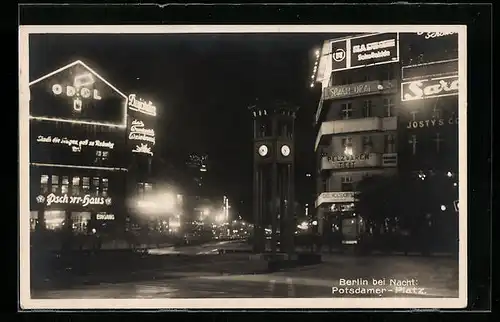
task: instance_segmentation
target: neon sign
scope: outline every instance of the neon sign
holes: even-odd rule
[[[130,94],[128,97],[128,103],[129,109],[149,115],[154,116],[156,116],[156,106],[150,101],[147,102],[141,99],[137,99],[136,94]]]
[[[147,144],[141,143],[140,145],[136,145],[136,146],[132,151],[132,152],[137,153],[147,154],[153,156],[153,152],[151,150],[151,146],[150,148]]]
[[[459,81],[458,76],[448,76],[439,78],[427,79],[410,82],[403,82],[401,85],[401,100],[404,101],[417,100],[438,97],[446,96],[457,95],[459,90]]]
[[[144,128],[144,122],[139,120],[133,120],[131,124],[129,135],[129,139],[132,140],[146,141],[155,144],[155,131],[152,129],[148,129]]]
[[[435,38],[457,34],[457,32],[421,32],[417,32],[417,35],[421,36],[425,34],[425,39],[430,39]]]
[[[73,139],[65,137],[60,138],[60,137],[45,136],[39,135],[36,141],[39,143],[43,143],[58,144],[67,145],[73,148],[78,148],[78,150],[85,146],[113,149],[115,144],[109,141],[93,140],[86,139],[84,140]]]
[[[36,199],[38,203],[45,203],[47,207],[55,204],[76,204],[81,205],[84,207],[91,205],[107,205],[107,206],[111,205],[112,201],[110,197],[105,198],[103,197],[92,196],[88,194],[82,197],[78,196],[69,196],[66,194],[61,195],[57,195],[52,193],[44,197],[43,195],[39,195]]]
[[[98,213],[100,214],[96,214],[96,220],[113,220],[115,219],[115,215],[114,214]]]
[[[45,121],[60,122],[122,128],[127,128],[127,95],[124,94],[83,62],[77,60],[29,83],[31,96],[30,105],[30,119]]]
[[[73,98],[73,109],[79,113],[82,109],[83,103],[82,98],[88,99],[89,98],[96,100],[101,100],[102,98],[98,90],[96,89],[90,89],[84,86],[92,85],[95,83],[94,79],[91,74],[87,72],[74,77],[73,86],[69,85],[54,84],[52,87],[52,92],[56,95],[65,95],[68,97]]]

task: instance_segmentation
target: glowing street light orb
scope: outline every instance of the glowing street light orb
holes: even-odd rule
[[[442,211],[445,211],[447,209],[445,205],[441,205],[441,207],[440,207]]]

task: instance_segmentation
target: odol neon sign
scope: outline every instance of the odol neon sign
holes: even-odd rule
[[[68,97],[73,98],[73,109],[78,112],[80,112],[82,108],[82,98],[88,99],[101,100],[102,98],[98,90],[94,89],[92,90],[85,86],[93,85],[96,82],[90,73],[85,73],[74,77],[73,86],[69,85],[54,84],[52,87],[52,92],[56,95],[65,95]]]

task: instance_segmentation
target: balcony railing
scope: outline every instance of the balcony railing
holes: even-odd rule
[[[317,198],[315,202],[315,206],[316,208],[323,204],[328,203],[351,203],[356,201],[356,196],[357,192],[351,191],[347,191],[343,192],[324,192],[320,194]]]
[[[368,95],[382,94],[395,93],[398,88],[396,80],[390,80],[382,81],[378,80],[376,81],[372,81],[335,86],[328,87],[323,90],[322,97],[324,101],[335,99],[342,99]]]
[[[352,133],[361,132],[392,131],[397,129],[397,117],[372,117],[368,118],[364,118],[323,122],[318,133],[315,146],[315,150],[321,144],[325,137],[331,135]]]

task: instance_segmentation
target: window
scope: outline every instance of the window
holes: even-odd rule
[[[417,147],[417,142],[418,144],[417,137],[416,135],[411,135],[411,139],[407,142],[412,146],[412,154],[415,155],[416,155]]]
[[[79,195],[80,193],[80,177],[76,176],[72,178],[72,194],[75,195]]]
[[[396,153],[396,144],[395,135],[393,134],[387,134],[389,135],[385,135],[385,147],[384,152],[387,153]]]
[[[41,183],[40,190],[41,194],[44,194],[48,192],[49,188],[48,189],[48,184],[49,176],[44,174],[42,174],[40,180],[40,185]]]
[[[344,191],[353,191],[353,182],[352,177],[348,176],[342,176],[341,179],[341,190]]]
[[[371,117],[372,113],[372,110],[373,104],[371,100],[366,100],[364,101],[363,110],[363,117]]]
[[[98,177],[93,177],[92,180],[92,193],[97,196],[98,195],[100,194],[100,178]]]
[[[344,77],[342,77],[341,81],[341,85],[348,85],[352,83],[352,79],[348,76]]]
[[[367,73],[362,77],[362,81],[365,82],[367,82],[371,81],[371,74]]]
[[[51,180],[51,192],[54,193],[58,193],[59,189],[59,176],[55,175],[52,175]]]
[[[109,158],[109,151],[96,150],[96,154],[95,163],[100,164],[104,161],[108,160]]]
[[[108,194],[109,182],[108,178],[102,178],[102,194],[103,196],[107,196]]]
[[[386,117],[390,117],[394,116],[394,109],[395,105],[393,99],[393,98],[388,97],[390,98],[384,98],[384,105],[385,115]]]
[[[352,147],[352,137],[346,137],[342,139],[343,152],[347,155],[351,155],[353,154]]]
[[[63,176],[62,178],[61,193],[63,194],[67,194],[69,191],[69,177],[67,176]]]
[[[372,151],[373,144],[373,140],[371,136],[364,136],[363,139],[363,152],[366,153],[371,153]]]
[[[441,151],[441,144],[444,140],[441,138],[441,134],[438,132],[437,132],[434,137],[433,140],[435,142],[436,146],[436,153],[440,153]]]
[[[395,78],[394,71],[391,67],[387,67],[389,68],[384,69],[381,75],[380,79],[383,81],[393,80]]]
[[[348,119],[352,117],[352,111],[353,113],[352,104],[351,102],[347,102],[349,103],[345,103],[341,104],[341,115],[342,119]]]
[[[432,114],[432,118],[437,119],[441,119],[441,110],[437,105],[436,103],[433,108]]]
[[[90,178],[88,177],[83,177],[82,180],[82,189],[85,194],[88,194],[90,191]]]
[[[153,187],[151,183],[144,183],[144,192],[146,193],[151,192]]]
[[[321,183],[321,189],[323,190],[320,190],[324,192],[328,191],[328,182],[327,178],[322,178]]]

